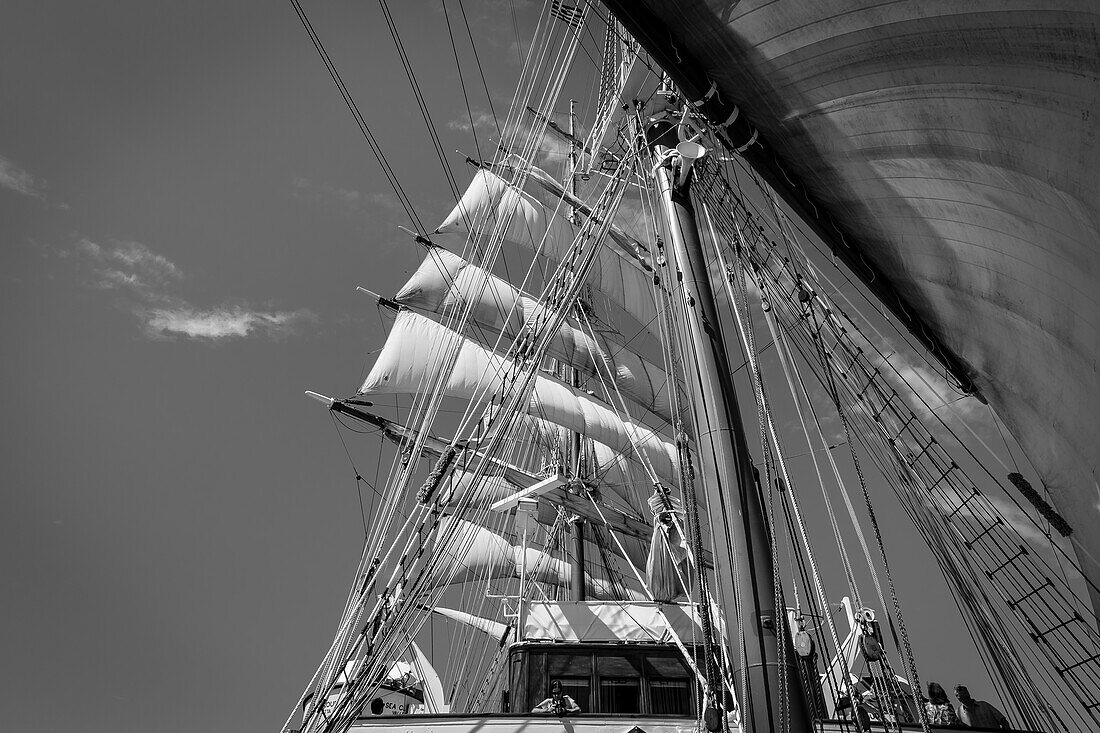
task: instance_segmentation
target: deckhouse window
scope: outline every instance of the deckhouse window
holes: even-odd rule
[[[662,715],[690,715],[694,713],[692,694],[695,686],[692,680],[690,671],[681,659],[674,657],[653,657],[645,657],[646,672],[649,688],[649,697],[652,713]]]
[[[590,646],[565,649],[533,645],[513,650],[511,708],[513,712],[529,711],[550,695],[550,686],[555,680],[561,683],[564,694],[572,698],[580,708],[579,714],[689,716],[695,713],[698,685],[678,650],[665,646]]]
[[[600,704],[598,712],[615,713],[642,713],[641,696],[641,655],[620,655],[611,656],[597,655],[597,665],[599,673]]]
[[[590,689],[591,670],[592,664],[591,653],[586,652],[581,654],[549,654],[547,662],[547,673],[548,683],[557,680],[561,682],[564,694],[573,698],[580,707],[582,712],[593,710]]]

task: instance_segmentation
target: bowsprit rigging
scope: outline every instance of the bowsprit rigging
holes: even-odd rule
[[[802,233],[790,210],[745,162],[756,135],[732,144],[733,119],[712,120],[717,87],[687,99],[617,21],[594,6],[553,1],[544,7],[492,160],[474,161],[473,181],[434,230],[423,227],[400,190],[425,258],[401,289],[374,297],[393,323],[357,393],[342,399],[310,393],[342,419],[371,427],[347,450],[371,454],[380,468],[362,556],[334,640],[283,729],[307,733],[354,730],[520,730],[769,731],[934,729],[918,672],[928,659],[905,591],[886,522],[891,515],[906,516],[941,571],[1008,718],[1020,730],[1088,730],[1100,720],[1100,641],[1081,575],[1063,573],[1071,558],[1049,530],[1052,515],[1005,503],[1008,493],[928,401],[931,373],[906,343],[892,343],[826,278],[815,240]],[[295,8],[364,132],[366,124],[299,4]],[[411,83],[417,80],[389,7],[384,15]],[[420,88],[416,98],[438,154],[443,148]],[[583,88],[573,77],[587,71],[595,83]]]

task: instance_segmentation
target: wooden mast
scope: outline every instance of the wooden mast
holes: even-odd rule
[[[744,656],[731,652],[735,692],[747,689],[747,700],[740,700],[744,730],[759,733],[784,730],[809,731],[809,726],[796,661],[783,614],[777,613],[768,534],[760,494],[752,474],[752,466],[725,347],[718,330],[717,308],[689,194],[692,175],[673,170],[673,162],[679,160],[682,166],[693,163],[676,154],[678,126],[663,119],[647,125],[646,139],[656,159],[667,161],[655,169],[685,302],[683,325],[696,351],[685,356],[699,441],[695,451],[703,473],[701,493],[705,496],[715,543],[715,569],[719,568],[718,556],[728,554],[729,572],[719,573],[719,603],[731,647],[744,643]],[[784,701],[779,694],[783,686],[786,692]],[[787,683],[781,687],[781,674]],[[740,627],[743,639],[736,636]]]

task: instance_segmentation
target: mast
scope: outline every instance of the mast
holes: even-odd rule
[[[585,519],[575,515],[569,519],[572,543],[570,599],[578,602],[586,600],[585,583],[584,527]],[[568,125],[569,148],[565,186],[567,192],[572,199],[576,199],[577,187],[578,148],[576,140],[576,99],[570,99]],[[582,437],[579,432],[574,431],[571,435],[570,450],[570,462],[575,480],[582,481],[585,477],[584,451]],[[576,370],[571,367],[566,367],[572,386],[580,387],[580,380]],[[569,220],[575,226],[581,222],[577,208],[571,205],[569,209]]]
[[[568,173],[566,190],[572,198],[576,199],[578,155],[578,150],[575,126],[576,116],[575,110],[576,100],[570,98],[568,134],[569,138]],[[579,213],[576,208],[570,205],[570,221],[575,225],[579,224]]]
[[[740,701],[744,731],[762,733],[781,730],[808,731],[809,726],[795,657],[782,613],[777,613],[768,534],[760,495],[755,481],[727,355],[719,333],[717,309],[689,194],[691,175],[681,169],[694,161],[680,155],[681,171],[674,172],[666,161],[677,154],[678,126],[663,119],[646,126],[646,139],[657,160],[666,160],[656,171],[677,265],[687,297],[684,326],[696,348],[687,371],[694,396],[699,441],[697,452],[703,472],[703,490],[718,553],[724,539],[731,562],[729,571],[720,575],[720,604],[728,636],[735,645],[737,629],[743,629],[744,657],[731,653],[735,692],[747,689],[748,699]],[[786,700],[781,700],[781,674],[786,676]],[[784,669],[780,669],[780,644],[783,648]],[[783,710],[791,717],[784,721]],[[738,604],[743,618],[738,620]]]
[[[573,550],[571,561],[571,586],[570,599],[574,601],[586,601],[585,582],[584,524],[585,518],[578,516],[573,516],[570,521],[572,530]]]

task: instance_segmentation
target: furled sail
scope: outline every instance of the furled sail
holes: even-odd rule
[[[475,483],[476,472],[455,470],[448,477],[441,494],[440,503],[444,510],[462,506],[468,506],[476,508],[484,507],[519,492],[520,488],[502,476],[484,475]]]
[[[469,333],[482,344],[491,347],[498,334],[503,334],[502,344],[510,344],[518,336],[523,324],[534,321],[545,307],[507,282],[445,249],[434,247],[412,276],[393,298],[394,302],[442,316],[469,311],[469,317],[477,327]],[[669,380],[665,370],[601,334],[595,335],[585,331],[575,320],[571,319],[560,326],[549,342],[547,355],[567,364],[598,384],[601,378],[612,377],[614,387],[643,407],[671,421],[672,407],[669,397]]]
[[[503,376],[507,369],[505,360],[483,347],[423,316],[410,311],[402,311],[398,315],[385,345],[360,390],[360,394],[427,393],[438,390],[446,396],[483,403],[503,389]],[[546,376],[537,375],[523,412],[576,432],[608,446],[617,453],[638,453],[660,479],[672,485],[678,479],[676,446],[650,428],[619,414],[583,392]]]
[[[555,264],[569,252],[575,236],[574,226],[564,217],[564,203],[560,212],[552,210],[529,195],[510,186],[506,181],[490,171],[482,169],[476,175],[457,205],[435,231],[444,233],[453,232],[493,231],[497,227],[501,228],[504,239],[545,257]],[[654,339],[659,337],[650,327],[658,322],[650,275],[634,262],[628,261],[608,248],[602,248],[596,257],[588,280],[597,297],[604,296],[626,312]]]
[[[656,601],[670,601],[688,592],[683,580],[691,577],[688,563],[687,544],[679,528],[683,526],[683,512],[672,498],[655,494],[648,500],[652,511],[654,528],[646,564],[647,584]]]

